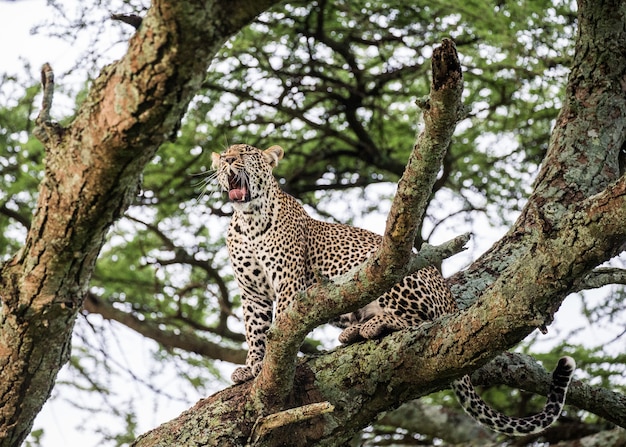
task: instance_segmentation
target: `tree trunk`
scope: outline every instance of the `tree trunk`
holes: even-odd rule
[[[123,59],[103,69],[71,125],[64,129],[49,120],[53,84],[51,68],[46,67],[43,73],[45,84],[44,105],[38,121],[38,136],[46,146],[45,177],[40,186],[37,207],[25,245],[15,257],[2,266],[0,281],[0,411],[0,446],[19,446],[30,431],[35,417],[50,394],[58,371],[68,359],[72,330],[77,313],[81,307],[94,265],[108,229],[130,204],[139,188],[140,174],[161,143],[174,136],[189,102],[198,88],[213,57],[224,41],[276,0],[218,2],[205,4],[188,1],[155,1],[129,44],[129,50]]]

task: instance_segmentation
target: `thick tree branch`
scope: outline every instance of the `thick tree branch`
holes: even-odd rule
[[[451,139],[462,109],[461,97],[463,89],[462,71],[454,43],[446,38],[439,47],[433,51],[431,91],[427,102],[422,106],[425,125],[411,153],[404,173],[398,184],[398,190],[394,198],[388,218],[381,248],[371,263],[372,272],[377,276],[383,276],[390,270],[396,270],[403,267],[409,257],[435,181]]]
[[[522,254],[532,249],[538,237],[551,238],[563,219],[563,214],[587,198],[607,187],[619,178],[619,154],[626,141],[626,83],[626,58],[616,57],[626,45],[626,31],[623,21],[626,10],[626,4],[619,1],[592,2],[581,0],[579,4],[579,30],[573,64],[565,94],[564,103],[551,136],[548,150],[536,182],[536,187],[515,224],[506,235],[466,270],[458,273],[451,278],[453,294],[466,305],[472,302],[506,269]],[[617,253],[620,246],[612,246],[607,260]]]

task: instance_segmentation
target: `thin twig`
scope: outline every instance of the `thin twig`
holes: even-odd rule
[[[143,19],[141,16],[134,14],[115,14],[111,13],[110,18],[113,20],[120,21],[127,24],[132,25],[135,29],[139,29]]]

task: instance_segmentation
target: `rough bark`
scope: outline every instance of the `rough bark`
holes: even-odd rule
[[[52,97],[51,69],[44,70],[44,83],[47,88],[36,134],[46,146],[45,176],[40,186],[36,211],[24,246],[16,256],[2,266],[0,281],[0,408],[0,446],[18,446],[29,432],[34,418],[49,395],[60,367],[67,361],[74,320],[82,304],[93,267],[108,228],[127,209],[139,186],[140,174],[161,143],[173,137],[190,100],[201,83],[212,58],[227,38],[276,1],[264,0],[258,2],[170,1],[155,1],[130,42],[127,54],[119,61],[103,69],[71,124],[65,129],[49,120]]]
[[[456,294],[467,309],[422,327],[399,332],[385,338],[339,349],[330,353],[300,361],[285,408],[327,401],[334,405],[334,411],[311,420],[276,429],[254,445],[290,445],[296,438],[299,445],[340,445],[350,439],[353,433],[371,422],[380,412],[447,386],[450,380],[484,365],[498,353],[512,347],[537,328],[546,328],[566,294],[581,287],[578,280],[622,250],[626,237],[626,179],[620,176],[618,156],[626,138],[626,58],[620,49],[626,48],[625,22],[626,4],[617,1],[599,2],[581,1],[579,5],[579,30],[574,61],[562,112],[559,116],[535,189],[520,217],[508,234],[467,270],[454,276],[451,281]],[[197,404],[192,410],[138,439],[135,446],[199,444],[204,445],[245,445],[259,412],[258,401],[251,404],[249,397],[262,382],[282,391],[285,383],[263,376],[256,382],[232,387]],[[343,298],[353,299],[354,286],[363,285],[365,277],[342,290]],[[288,343],[278,323],[272,336]],[[619,396],[611,394],[604,403],[620,404]],[[419,199],[405,203],[406,209],[417,210]],[[378,267],[383,270],[396,261],[388,259]],[[392,224],[386,233],[386,241],[394,238]],[[587,409],[587,398],[581,398],[577,405]],[[412,226],[410,222],[401,227],[410,234]],[[264,376],[275,371],[264,368]]]

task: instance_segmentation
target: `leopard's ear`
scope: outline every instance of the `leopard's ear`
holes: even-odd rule
[[[283,157],[284,151],[280,146],[274,145],[262,152],[265,159],[270,165],[273,169]]]
[[[213,151],[211,156],[212,158],[212,170],[216,170],[219,168],[220,160],[220,154]]]

